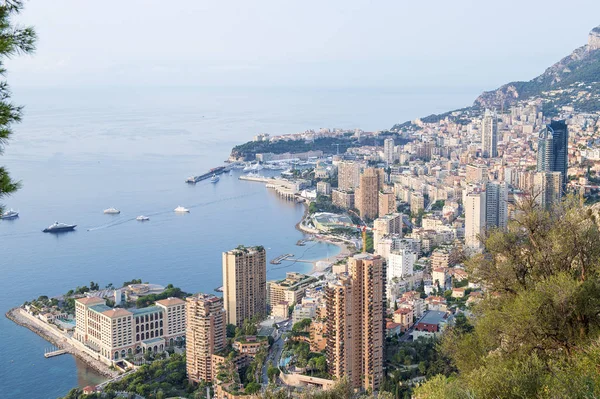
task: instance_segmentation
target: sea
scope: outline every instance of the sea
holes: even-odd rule
[[[184,182],[188,176],[201,174],[225,161],[233,146],[251,140],[256,133],[282,134],[322,128],[360,128],[366,131],[388,129],[396,123],[469,105],[480,90],[476,88],[247,88],[188,87],[170,88],[13,88],[14,103],[24,105],[23,122],[13,127],[15,133],[0,160],[22,184],[22,189],[2,202],[5,206],[20,211],[18,220],[0,220],[0,307],[3,312],[41,295],[56,296],[93,281],[105,286],[135,279],[162,285],[173,284],[188,292],[212,292],[222,284],[221,253],[242,244],[265,246],[269,260],[290,252],[300,259],[311,260],[335,256],[340,249],[324,243],[295,244],[304,236],[294,228],[304,212],[304,206],[280,199],[262,184],[238,180],[241,171],[222,176],[216,185],[205,180],[193,186]],[[42,356],[51,345],[42,338],[2,317],[0,321],[0,397],[6,399],[53,399],[65,395],[70,389],[99,383],[105,379],[70,354],[47,359]],[[310,272],[312,264],[284,262],[280,265],[267,264],[268,279],[282,278],[288,271]],[[45,234],[40,231],[56,221],[77,225],[76,231],[59,235]],[[172,210],[180,204],[190,209],[190,214],[176,214]],[[103,210],[112,206],[122,211],[120,215],[104,215]],[[151,217],[149,222],[139,222],[134,219],[141,214]]]

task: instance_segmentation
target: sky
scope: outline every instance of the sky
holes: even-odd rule
[[[314,1],[260,0],[247,1],[209,0],[101,0],[28,0],[24,12],[16,19],[19,24],[34,26],[39,37],[36,54],[8,61],[9,81],[13,87],[85,87],[128,86],[164,87],[170,86],[333,87],[476,87],[488,90],[513,80],[529,80],[576,48],[586,43],[588,31],[600,24],[600,0],[545,0],[496,1],[468,0],[411,0],[369,1],[341,0]]]

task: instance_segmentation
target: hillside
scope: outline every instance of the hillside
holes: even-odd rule
[[[529,81],[517,81],[508,83],[495,90],[484,92],[475,100],[473,106],[458,110],[477,112],[485,108],[496,109],[506,109],[520,101],[537,98],[542,100],[544,113],[551,116],[555,115],[561,106],[571,106],[579,112],[595,112],[600,111],[600,25],[589,32],[587,44],[576,49],[570,54],[548,68],[539,76]],[[438,115],[431,115],[420,119],[425,122],[435,122],[452,114],[453,111]],[[391,130],[397,131],[411,124],[408,122],[394,125]]]

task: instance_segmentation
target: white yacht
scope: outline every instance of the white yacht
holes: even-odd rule
[[[0,214],[0,219],[14,219],[18,217],[19,215],[20,214],[12,209],[9,210],[4,212],[5,213]]]
[[[215,174],[214,173],[210,180],[212,184],[213,183],[217,183],[220,179],[219,176],[218,176]]]
[[[46,233],[56,233],[60,232],[71,231],[75,229],[76,225],[70,225],[63,223],[55,222],[55,223],[51,225],[47,228],[43,230],[42,231]]]
[[[148,217],[143,215],[141,215],[135,218],[137,219],[135,220],[140,221],[148,221],[151,219]]]
[[[250,172],[252,170],[252,166],[251,164],[247,164],[242,170],[244,172]]]
[[[179,206],[173,210],[176,212],[179,213],[189,213],[190,211],[190,210],[182,206]]]
[[[113,207],[106,209],[102,212],[105,214],[120,214],[120,211],[117,209]]]

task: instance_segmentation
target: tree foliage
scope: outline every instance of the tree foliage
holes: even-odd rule
[[[5,60],[14,56],[24,54],[31,54],[35,49],[36,35],[33,27],[21,27],[14,23],[13,17],[19,14],[23,9],[23,0],[7,0],[0,3],[0,75],[2,79],[0,81],[0,154],[2,153],[7,142],[13,132],[12,125],[21,121],[22,111],[22,107],[15,105],[11,102],[11,92],[7,81],[3,79],[6,75]],[[20,187],[20,183],[12,179],[5,167],[0,166],[0,200],[14,192]],[[0,204],[0,212],[2,211]]]
[[[582,207],[571,197],[550,211],[540,209],[531,202],[524,204],[517,219],[511,223],[507,231],[493,231],[485,239],[485,252],[467,261],[470,276],[487,289],[488,296],[473,310],[474,317],[468,322],[461,318],[455,327],[446,332],[441,345],[441,350],[458,370],[456,377],[448,378],[436,377],[416,390],[416,398],[511,398],[516,397],[529,398],[598,397],[600,393],[600,371],[597,366],[600,356],[600,234],[598,214],[595,210]]]

